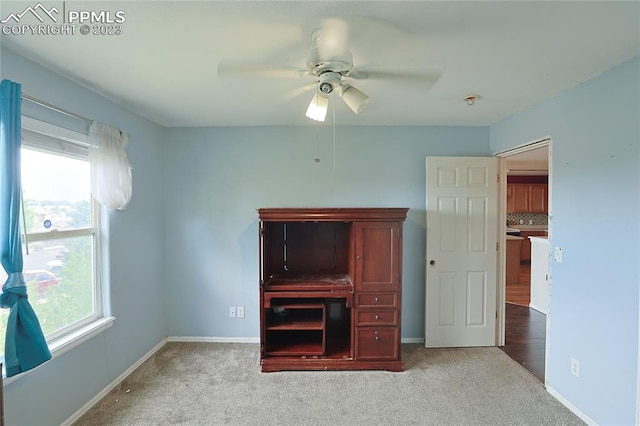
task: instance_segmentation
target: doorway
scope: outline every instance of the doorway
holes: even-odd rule
[[[503,303],[502,330],[499,341],[502,350],[545,384],[545,366],[548,307],[548,243],[550,210],[551,174],[550,160],[551,140],[547,138],[497,155],[503,159],[501,175],[507,177],[503,181],[502,213],[507,233],[504,246],[502,299]]]

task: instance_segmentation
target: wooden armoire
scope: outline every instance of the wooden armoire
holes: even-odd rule
[[[402,248],[402,229],[408,208],[259,208],[260,321],[260,355],[263,373],[285,370],[352,370],[375,369],[394,371],[403,371],[400,348],[401,326]]]

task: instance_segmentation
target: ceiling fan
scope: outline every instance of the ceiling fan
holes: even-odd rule
[[[440,76],[440,71],[402,72],[354,68],[352,54],[348,48],[349,27],[347,22],[341,19],[333,18],[324,21],[321,27],[312,32],[311,39],[313,46],[308,56],[305,69],[248,62],[221,62],[218,67],[219,77],[240,76],[247,76],[273,78],[289,78],[312,77],[313,81],[295,90],[292,95],[297,95],[307,90],[316,89],[305,115],[315,121],[324,121],[327,113],[330,93],[335,93],[340,97],[353,113],[358,114],[363,111],[369,101],[369,96],[353,85],[351,80],[377,79],[402,81],[420,84],[423,90],[427,90],[436,83]]]

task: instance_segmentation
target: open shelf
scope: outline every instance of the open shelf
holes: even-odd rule
[[[351,291],[353,288],[352,280],[348,274],[303,274],[293,275],[272,276],[265,282],[265,290],[270,291],[301,290],[305,291],[326,290],[330,291],[339,290],[346,290]]]
[[[316,331],[311,331],[307,330],[303,331],[295,330],[279,331],[267,330],[267,337],[266,354],[273,356],[320,356],[324,355],[324,348],[322,334],[322,330]]]
[[[272,309],[268,314],[266,325],[266,330],[324,330],[323,305],[312,305],[312,309],[305,306],[302,310],[300,305],[292,304],[286,306],[284,313],[274,313]]]
[[[323,297],[313,298],[308,297],[303,298],[272,297],[270,308],[265,308],[265,354],[269,356],[286,357],[336,359],[347,359],[351,358],[349,325],[351,324],[349,311],[346,307],[346,299],[327,299]]]

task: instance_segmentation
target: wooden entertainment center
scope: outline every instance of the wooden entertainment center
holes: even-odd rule
[[[258,212],[259,217],[260,263],[260,355],[263,373],[287,370],[378,370],[403,371],[400,349],[402,249],[402,229],[408,208],[260,208]]]

